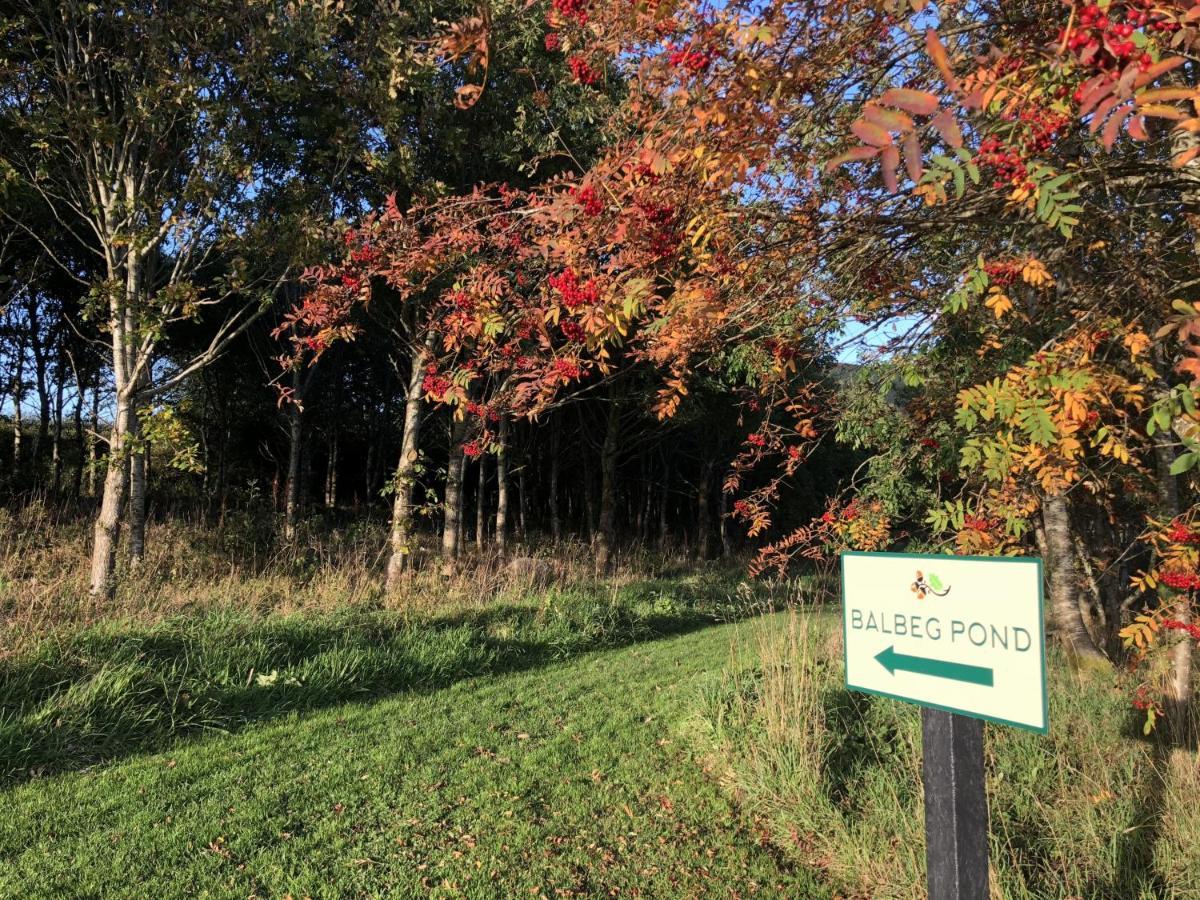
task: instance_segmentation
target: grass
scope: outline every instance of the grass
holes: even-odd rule
[[[745,635],[760,663],[750,668],[736,668],[708,693],[696,731],[723,783],[747,813],[767,823],[772,842],[797,866],[816,866],[835,890],[850,897],[918,897],[924,896],[924,816],[920,772],[920,717],[915,706],[845,691],[842,682],[840,635],[836,614],[794,612],[765,620]],[[1114,898],[1200,897],[1200,817],[1195,808],[1199,778],[1196,754],[1143,739],[1129,711],[1129,690],[1118,674],[1077,676],[1056,653],[1050,658],[1050,733],[1046,737],[1003,726],[986,726],[993,896],[1009,898]]]
[[[530,668],[599,648],[618,646],[740,617],[758,608],[758,592],[745,587],[739,594],[729,573],[712,572],[674,580],[644,579],[619,585],[579,582],[519,599],[434,614],[360,605],[335,610],[263,615],[218,609],[197,617],[180,615],[147,624],[119,619],[43,641],[34,649],[0,662],[0,781],[47,775],[166,745],[177,736],[201,730],[235,730],[251,722],[346,701],[412,690],[432,690],[469,676]]]
[[[2,793],[5,815],[0,821],[0,895],[30,897],[89,896],[327,897],[368,896],[516,897],[521,896],[827,896],[808,870],[790,865],[762,844],[690,752],[685,738],[694,701],[729,662],[732,632],[726,625],[494,676],[458,680],[438,690],[339,704],[309,714],[296,711],[236,734],[210,733],[104,767],[11,786]]]
[[[924,876],[919,714],[912,706],[844,691],[836,616],[811,609],[744,621],[768,605],[811,593],[812,583],[747,587],[737,574],[643,553],[626,559],[613,579],[597,580],[585,546],[554,547],[554,588],[488,555],[474,556],[448,581],[429,566],[392,597],[379,592],[379,530],[308,523],[303,540],[282,546],[269,537],[237,543],[177,521],[151,530],[151,555],[103,609],[85,599],[83,535],[34,505],[0,521],[0,803],[0,896],[675,896],[921,897]],[[1052,655],[1049,736],[987,727],[993,896],[1007,898],[1200,898],[1200,771],[1195,754],[1142,738],[1119,673],[1075,674]]]

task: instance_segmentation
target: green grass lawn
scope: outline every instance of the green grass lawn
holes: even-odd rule
[[[234,733],[197,733],[164,750],[124,759],[104,767],[13,784],[4,791],[0,835],[0,893],[6,896],[442,896],[826,896],[807,870],[782,862],[740,818],[714,780],[700,766],[684,739],[697,697],[718,680],[730,661],[732,627],[724,625],[492,676],[464,679],[430,690],[285,714]]]

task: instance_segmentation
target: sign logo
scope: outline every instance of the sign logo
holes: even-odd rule
[[[932,594],[939,597],[946,596],[950,590],[949,586],[943,587],[941,580],[936,574],[930,573],[927,579],[920,570],[916,571],[916,579],[909,589],[916,594],[919,600],[924,600],[927,594]]]
[[[1043,732],[1047,729],[1041,561],[1033,558],[967,557],[877,553],[847,553],[842,555],[843,621],[847,688]],[[935,602],[952,595],[948,603]]]

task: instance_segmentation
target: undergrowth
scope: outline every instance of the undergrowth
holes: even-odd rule
[[[732,672],[706,695],[700,722],[702,740],[729,790],[749,812],[766,823],[772,842],[798,864],[820,867],[835,889],[851,897],[924,897],[924,815],[920,765],[920,713],[913,705],[845,691],[842,678],[840,631],[836,613],[792,612],[752,624],[760,665]],[[1050,656],[1050,734],[1045,736],[988,724],[986,737],[993,896],[1009,898],[1135,898],[1200,896],[1200,818],[1194,809],[1198,777],[1195,754],[1143,739],[1130,714],[1120,675],[1074,674],[1058,655]]]

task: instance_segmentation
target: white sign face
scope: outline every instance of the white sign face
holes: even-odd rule
[[[966,557],[881,553],[844,553],[841,558],[846,687],[1041,732],[1047,730],[1047,714],[1041,560],[1027,557]]]

